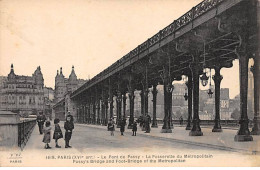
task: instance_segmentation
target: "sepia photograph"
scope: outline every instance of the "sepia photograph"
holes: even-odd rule
[[[260,44],[260,0],[73,0],[0,0],[0,167],[260,167]]]

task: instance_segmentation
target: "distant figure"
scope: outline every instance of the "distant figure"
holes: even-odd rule
[[[183,118],[184,117],[180,116],[179,121],[180,121],[180,125],[183,125]]]
[[[145,133],[150,133],[151,129],[150,127],[151,119],[150,115],[147,114],[145,118],[145,131],[146,129]]]
[[[112,132],[111,133],[111,136],[114,136],[115,127],[115,123],[112,118],[111,118],[108,124],[108,131]]]
[[[72,135],[72,131],[74,128],[74,124],[72,120],[73,120],[73,117],[70,115],[69,114],[66,118],[66,122],[64,123],[65,135],[65,148],[71,148],[70,144],[69,146],[69,142],[70,140]]]
[[[121,136],[124,136],[124,134],[123,134],[125,130],[126,120],[127,119],[121,119],[120,124],[120,128]]]
[[[133,132],[132,136],[136,136],[137,128],[137,123],[138,122],[134,121],[132,130]]]
[[[74,118],[71,114],[70,111],[68,111],[67,116],[70,116],[71,117],[71,121],[74,122]]]
[[[44,123],[46,120],[46,118],[44,114],[43,116],[43,112],[39,112],[39,115],[37,116],[37,120],[40,134],[43,134],[43,131],[42,133]]]
[[[46,143],[45,144],[45,149],[51,149],[51,146],[50,148],[49,144],[51,140],[51,126],[49,125],[51,125],[49,121],[48,120],[45,124],[45,128],[44,126],[43,131],[44,134],[42,142]]]
[[[55,139],[56,147],[56,148],[60,148],[62,147],[58,145],[58,139],[63,138],[63,135],[61,129],[59,125],[60,120],[56,118],[55,120],[54,118],[55,129],[53,135],[53,139]]]

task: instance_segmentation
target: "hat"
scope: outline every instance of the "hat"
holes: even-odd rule
[[[59,123],[61,121],[57,118],[54,119],[54,124]]]

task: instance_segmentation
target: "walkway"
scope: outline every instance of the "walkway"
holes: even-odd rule
[[[189,131],[186,131],[184,126],[182,127],[176,126],[171,134],[160,133],[161,127],[157,128],[152,128],[151,134],[145,133],[138,128],[137,136],[132,136],[131,130],[127,129],[123,136],[120,135],[119,128],[116,127],[115,136],[110,136],[110,132],[107,131],[107,127],[98,125],[75,124],[75,128],[73,134],[71,142],[72,148],[64,148],[64,140],[60,138],[59,143],[63,148],[55,148],[55,143],[53,139],[51,142],[52,149],[44,149],[44,144],[42,141],[43,135],[39,135],[38,127],[36,126],[27,144],[21,154],[21,160],[24,165],[29,166],[259,166],[258,158],[260,154],[251,151],[259,151],[259,147],[255,144],[259,143],[259,136],[254,136],[254,142],[235,142],[233,140],[236,130],[224,129],[224,133],[211,133],[211,128],[201,128],[205,136],[193,137],[188,136]],[[185,157],[185,155],[191,156],[198,155],[210,156],[210,158],[205,158]],[[130,161],[144,161],[147,160],[154,160],[158,162],[140,163],[135,163]],[[168,155],[176,156],[173,158],[154,158],[157,156],[166,156]],[[1,165],[14,166],[21,166],[21,164],[9,164],[6,162]],[[63,122],[59,123],[64,133]],[[0,160],[8,159],[0,156]],[[176,162],[176,160],[184,160],[184,162]],[[125,158],[110,158],[123,156]],[[166,161],[175,161],[170,163]],[[11,154],[7,152],[5,155]],[[113,159],[116,162],[112,163]],[[112,161],[110,162],[103,162],[105,161]],[[107,157],[104,159],[101,157]]]
[[[139,126],[137,134],[138,136],[142,136],[170,141],[178,143],[194,145],[195,146],[200,146],[204,147],[231,151],[238,152],[257,153],[255,152],[260,153],[260,136],[253,136],[254,140],[255,141],[249,142],[235,142],[234,140],[234,136],[235,136],[237,132],[237,128],[227,128],[223,129],[223,132],[219,133],[214,132],[216,133],[211,132],[212,128],[213,127],[201,127],[203,134],[203,136],[189,136],[189,130],[185,130],[185,126],[174,126],[173,133],[159,133],[162,128],[159,124],[159,128],[151,128],[151,133],[143,133],[145,132],[140,130],[142,129]],[[94,128],[98,128],[106,130],[105,126],[90,125],[80,124],[80,126],[85,126]],[[126,129],[126,133],[129,135],[132,133],[130,129]],[[117,128],[117,131],[119,131],[119,128]]]

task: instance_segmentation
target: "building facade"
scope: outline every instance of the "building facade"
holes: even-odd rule
[[[46,87],[45,85],[44,90],[44,112],[45,116],[49,118],[50,119],[52,119],[54,116],[51,114],[53,113],[52,108],[54,104],[54,90],[50,87]]]
[[[44,109],[44,88],[43,90],[44,82],[43,75],[42,75],[40,66],[36,69],[34,73],[30,76],[17,75],[15,74],[13,65],[12,63],[10,72],[7,77],[1,77],[0,80],[0,95],[1,93],[0,102],[0,110],[8,111],[12,111],[13,112],[18,113],[22,116],[25,117],[31,114],[35,114],[36,115],[39,111],[43,111]]]
[[[70,100],[70,96],[69,95],[75,90],[84,84],[84,83],[88,80],[78,79],[74,69],[74,66],[72,66],[72,70],[69,76],[69,78],[65,78],[62,71],[62,66],[60,69],[60,73],[57,69],[57,74],[55,78],[55,82],[54,99],[54,104],[53,109],[55,117],[55,118],[59,118],[61,120],[65,120],[65,115],[69,112],[73,113],[76,112],[74,104],[72,100]]]

